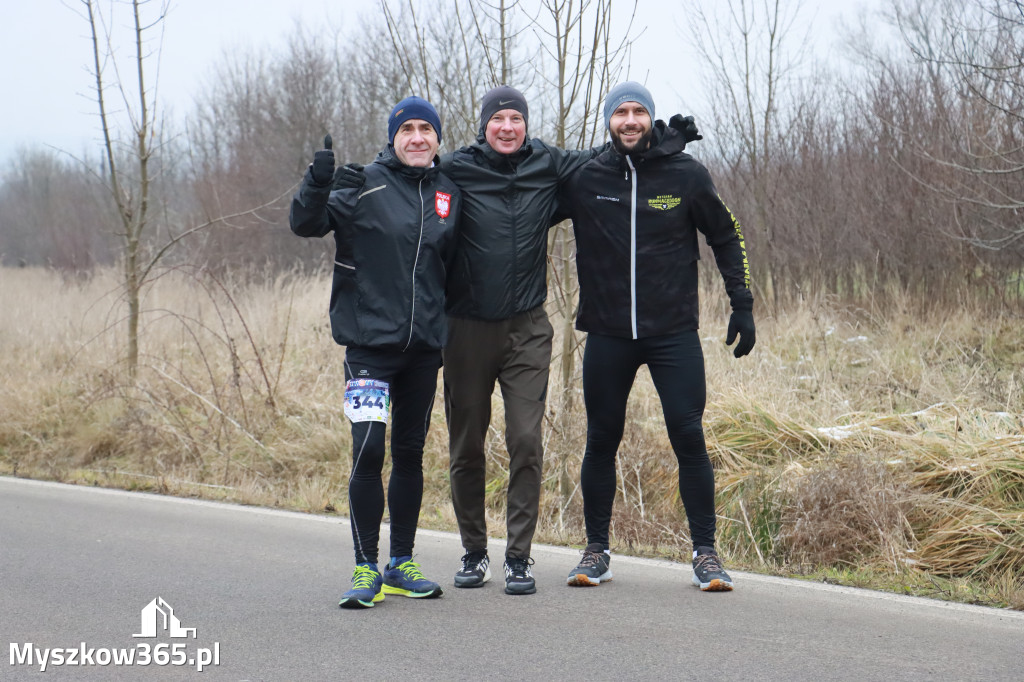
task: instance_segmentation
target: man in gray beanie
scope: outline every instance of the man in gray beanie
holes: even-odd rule
[[[574,224],[580,296],[576,328],[587,333],[582,370],[588,439],[580,473],[587,541],[580,563],[567,574],[570,586],[596,586],[611,579],[610,526],[616,489],[616,454],[624,432],[627,400],[640,365],[647,365],[660,398],[667,430],[678,465],[679,493],[689,523],[693,553],[692,582],[704,591],[730,591],[734,587],[715,550],[715,483],[701,424],[706,400],[704,362],[698,330],[698,231],[712,248],[732,306],[725,343],[737,342],[734,354],[737,359],[748,354],[756,343],[749,267],[739,223],[722,201],[705,167],[683,151],[686,139],[654,116],[654,102],[648,90],[636,82],[623,82],[611,89],[604,104],[604,116],[613,147],[580,167],[563,186],[563,197]]]
[[[613,87],[606,97],[603,110],[605,127],[610,128],[611,117],[614,111],[623,104],[631,101],[639,103],[646,111],[653,122],[656,118],[653,100],[649,91],[642,84],[632,81],[626,81]]]
[[[491,578],[486,519],[486,439],[491,419],[491,398],[496,381],[501,388],[505,418],[505,438],[509,459],[504,573],[506,593],[516,595],[536,593],[530,554],[538,518],[543,459],[542,426],[547,390],[553,331],[544,308],[546,296],[547,230],[556,222],[559,187],[573,172],[609,145],[581,151],[564,150],[527,137],[529,110],[525,96],[516,89],[503,84],[486,92],[481,99],[480,124],[477,141],[441,158],[441,170],[461,188],[464,201],[456,256],[447,291],[448,343],[444,350],[444,399],[449,431],[450,471],[453,504],[465,552],[453,582],[457,588],[481,587]],[[701,139],[692,120],[677,116],[674,124],[687,130],[689,139]],[[360,182],[350,166],[341,182]]]

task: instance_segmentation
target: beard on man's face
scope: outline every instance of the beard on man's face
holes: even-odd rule
[[[648,130],[632,144],[628,146],[622,140],[618,132],[614,131],[610,131],[613,147],[620,154],[624,156],[646,151],[649,147],[653,132],[653,127]]]

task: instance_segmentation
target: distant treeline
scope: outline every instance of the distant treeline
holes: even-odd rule
[[[969,297],[1019,305],[1024,285],[1024,11],[1021,0],[895,0],[870,31],[848,31],[849,59],[838,73],[804,59],[799,72],[782,70],[782,56],[799,47],[800,37],[772,31],[770,17],[750,13],[747,37],[715,35],[715,17],[702,15],[704,31],[694,38],[705,58],[686,67],[704,73],[712,105],[695,115],[705,138],[687,149],[710,168],[722,195],[743,225],[756,289],[764,302],[786,303],[812,291],[855,300],[896,288],[920,294],[919,300],[944,305]],[[232,53],[210,73],[182,130],[158,132],[150,165],[152,226],[146,237],[154,249],[190,228],[213,222],[176,246],[168,261],[215,267],[254,267],[261,271],[322,267],[329,245],[293,238],[287,227],[287,198],[253,214],[245,212],[287,192],[299,179],[325,132],[332,132],[340,159],[369,163],[384,141],[385,118],[393,103],[413,91],[433,99],[444,115],[444,152],[475,139],[480,95],[502,80],[526,90],[531,100],[530,134],[574,148],[604,141],[595,116],[600,97],[572,95],[584,81],[602,92],[623,74],[620,51],[598,49],[577,35],[577,47],[559,55],[555,41],[515,7],[501,14],[488,4],[451,0],[447,21],[457,16],[462,40],[396,3],[341,30],[295,28],[284,51]],[[76,160],[48,149],[25,149],[10,160],[0,179],[0,265],[43,265],[81,273],[119,260],[118,223],[101,157]],[[543,77],[587,50],[604,58],[603,71],[564,78],[561,91]],[[720,59],[724,39],[746,40],[755,60],[745,65]],[[133,153],[126,133],[125,157]]]

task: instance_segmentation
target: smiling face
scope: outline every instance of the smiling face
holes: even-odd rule
[[[504,109],[495,113],[489,120],[485,129],[485,139],[492,149],[502,154],[510,154],[519,150],[525,141],[526,131],[526,122],[524,116],[519,111],[512,109]]]
[[[609,120],[609,131],[611,135],[613,144],[617,151],[624,155],[645,151],[649,146],[652,130],[652,121],[650,115],[644,106],[634,101],[627,101],[618,106],[612,114]]]
[[[436,132],[430,123],[421,119],[411,119],[402,123],[395,135],[393,145],[396,155],[401,162],[408,166],[427,167],[431,165],[439,147],[439,142]]]

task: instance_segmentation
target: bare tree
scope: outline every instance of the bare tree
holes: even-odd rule
[[[633,39],[632,30],[637,4],[633,1],[627,22],[615,22],[612,0],[541,0],[541,14],[532,22],[548,66],[544,69],[546,90],[555,101],[555,115],[551,128],[557,146],[591,147],[601,131],[602,117],[597,114],[599,102],[619,76]],[[559,314],[562,345],[559,355],[559,398],[557,426],[561,434],[569,434],[576,391],[575,360],[580,344],[574,328],[578,291],[574,263],[574,240],[571,223],[563,221],[550,232],[548,249],[550,266],[548,280],[554,304]],[[569,471],[569,449],[561,448],[558,461],[559,481],[563,512],[570,501],[574,487]]]
[[[1019,217],[1024,208],[1024,5],[1024,0],[973,0],[969,2],[942,0],[937,4],[895,0],[892,14],[902,37],[917,63],[950,93],[950,104],[937,112],[946,128],[950,145],[938,152],[921,146],[916,151],[928,161],[948,171],[939,177],[926,177],[907,168],[909,176],[953,204],[958,235],[976,247],[995,250],[1010,249],[1018,253],[1024,249],[1024,229]]]
[[[128,310],[126,318],[127,332],[126,366],[129,376],[135,377],[139,363],[139,333],[142,291],[154,274],[154,269],[171,250],[184,239],[233,216],[208,219],[190,227],[182,227],[169,209],[155,205],[157,183],[165,167],[156,153],[168,146],[158,127],[156,87],[147,82],[151,62],[160,55],[158,39],[152,34],[161,32],[170,0],[131,0],[125,3],[131,14],[130,31],[133,50],[130,62],[124,72],[116,56],[112,26],[115,17],[105,15],[96,0],[79,0],[90,29],[96,102],[99,115],[105,160],[102,175],[115,208],[124,293]],[[108,100],[108,88],[119,96],[127,132],[125,140],[119,136],[120,129]],[[283,195],[238,214],[255,212],[282,199]]]
[[[118,74],[108,21],[94,0],[81,0],[89,24],[91,37],[96,99],[106,155],[106,179],[119,217],[123,277],[128,308],[127,323],[127,369],[133,376],[138,365],[138,338],[141,289],[154,263],[147,260],[143,239],[149,227],[151,188],[150,165],[157,141],[153,95],[146,83],[149,33],[161,27],[168,6],[166,0],[158,6],[155,17],[142,21],[142,7],[151,3],[143,0],[132,0],[130,6],[132,17],[134,52],[131,73],[135,81],[137,90],[132,95],[127,81]],[[114,123],[108,108],[105,68],[110,64],[116,73],[114,80],[127,112],[131,135],[128,145],[132,151],[126,169],[122,167]]]
[[[747,189],[753,196],[754,214],[746,219],[750,230],[746,234],[759,242],[765,252],[755,265],[762,275],[760,279],[768,297],[773,300],[778,296],[775,280],[780,274],[772,269],[776,263],[776,237],[771,216],[773,167],[785,122],[779,117],[783,106],[793,103],[786,100],[795,70],[801,62],[803,41],[798,38],[790,45],[795,19],[800,11],[800,2],[789,4],[780,0],[729,0],[715,3],[712,12],[700,8],[694,13],[699,30],[694,33],[695,45],[703,60],[704,78],[711,105],[710,125],[714,131],[720,154],[727,162],[732,172],[744,178]]]

